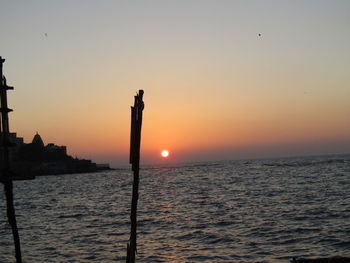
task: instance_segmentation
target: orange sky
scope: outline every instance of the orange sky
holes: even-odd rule
[[[127,163],[129,150],[130,108],[138,88],[145,90],[144,124],[142,134],[142,159],[145,163],[164,162],[160,157],[160,151],[165,148],[172,152],[166,162],[250,158],[307,154],[350,153],[350,78],[348,72],[350,65],[349,3],[345,1],[298,1],[292,2],[252,1],[170,1],[166,3],[159,1],[136,3],[103,1],[99,2],[48,3],[41,1],[20,4],[9,2],[2,5],[8,12],[0,16],[1,56],[5,58],[4,71],[9,85],[15,86],[15,91],[9,91],[9,104],[14,110],[10,117],[10,129],[29,142],[37,131],[41,134],[45,143],[53,142],[60,145],[67,145],[69,154],[115,165]]]

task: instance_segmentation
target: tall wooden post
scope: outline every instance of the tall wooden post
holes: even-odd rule
[[[143,90],[139,90],[139,94],[135,97],[134,105],[131,109],[131,125],[130,148],[130,162],[134,176],[133,181],[132,199],[131,208],[131,214],[130,218],[131,220],[131,224],[130,239],[127,245],[127,252],[126,263],[134,263],[135,261],[136,248],[137,244],[136,240],[137,236],[137,205],[138,199],[139,177],[140,148],[141,136],[142,116],[142,112],[144,108],[143,95],[144,94]]]
[[[13,183],[10,168],[9,152],[9,148],[11,145],[9,138],[9,124],[8,113],[12,111],[7,105],[7,90],[13,90],[13,87],[7,86],[6,79],[3,75],[3,63],[6,61],[0,57],[0,100],[1,106],[0,110],[1,114],[1,119],[0,132],[1,138],[0,142],[1,156],[1,169],[0,180],[4,185],[4,190],[6,198],[7,208],[7,213],[8,221],[12,229],[13,236],[15,247],[15,255],[17,263],[22,263],[21,254],[20,244],[20,240],[18,232],[13,199]]]

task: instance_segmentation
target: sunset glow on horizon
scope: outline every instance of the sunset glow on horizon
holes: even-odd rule
[[[29,3],[3,2],[0,19],[1,55],[5,60],[4,71],[8,85],[15,87],[8,97],[8,106],[14,110],[10,115],[10,130],[29,142],[38,131],[45,143],[65,144],[70,155],[116,166],[128,163],[130,127],[130,107],[133,103],[133,97],[139,89],[145,90],[141,148],[141,163],[154,163],[160,160],[159,150],[167,146],[171,151],[171,162],[182,162],[340,153],[350,153],[350,79],[348,71],[350,65],[349,2],[345,1],[190,1],[154,1],[150,2],[102,1],[47,2],[36,0]]]

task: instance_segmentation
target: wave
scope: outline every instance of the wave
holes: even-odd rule
[[[269,162],[261,164],[264,166],[279,167],[298,167],[313,166],[333,164],[345,164],[350,163],[350,159],[329,159],[327,160],[312,161],[314,160],[307,161],[298,161],[278,162]]]

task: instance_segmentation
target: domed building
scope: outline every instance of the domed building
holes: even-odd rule
[[[60,146],[50,143],[45,146],[44,142],[37,131],[31,143],[23,143],[23,137],[20,143],[17,147],[18,150],[13,154],[11,159],[13,170],[19,174],[30,174],[34,175],[55,174],[91,172],[97,171],[96,163],[91,162],[91,160],[82,160],[74,158],[67,154],[67,150],[66,146]]]
[[[36,133],[31,143],[26,144],[25,142],[20,149],[19,154],[19,158],[28,161],[38,161],[42,160],[44,156],[44,152],[45,148],[44,143],[41,137],[38,133]]]
[[[37,131],[35,135],[36,136],[34,136],[32,141],[32,145],[35,145],[42,148],[44,147],[44,143],[41,137],[38,133]]]

